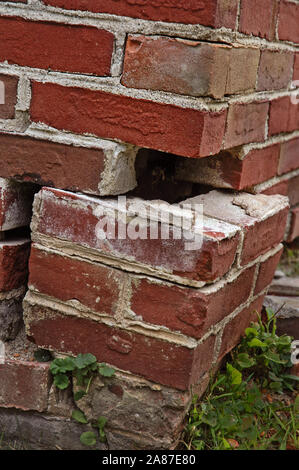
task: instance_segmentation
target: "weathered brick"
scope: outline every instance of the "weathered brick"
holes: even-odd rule
[[[288,183],[286,180],[275,184],[266,189],[259,191],[258,189],[257,193],[259,193],[267,195],[273,195],[278,194],[286,196],[288,195]]]
[[[215,156],[196,160],[194,159],[181,159],[176,162],[176,177],[178,180],[189,181],[196,183],[208,184],[215,187],[222,188],[231,188],[241,190],[265,181],[277,175],[280,148],[279,144],[275,144],[262,149],[251,150],[245,157],[241,158],[240,152],[236,150],[230,152],[224,151]]]
[[[294,42],[299,44],[299,30],[298,26],[299,20],[299,4],[290,1],[282,0],[280,2],[279,16],[278,35],[279,39]]]
[[[26,284],[28,273],[28,261],[30,249],[30,240],[26,239],[16,239],[16,240],[0,242],[0,291],[3,292],[16,289]]]
[[[232,47],[230,54],[225,95],[230,94],[254,91],[256,86],[257,74],[260,56],[260,52],[258,48],[250,47],[244,47],[239,45]]]
[[[230,105],[227,120],[227,125],[223,149],[232,148],[247,143],[264,141],[265,139],[266,124],[268,115],[269,103],[263,102],[256,103],[234,104]]]
[[[31,251],[29,270],[30,268],[30,275],[29,282],[30,288],[39,292],[58,299],[64,302],[77,302],[97,312],[110,315],[115,315],[118,304],[121,290],[126,277],[125,273],[103,265],[66,256],[61,253],[53,252],[48,249],[44,251],[33,244]]]
[[[239,226],[243,229],[244,234],[244,238],[241,257],[241,264],[246,265],[258,256],[267,252],[270,248],[275,246],[283,240],[286,224],[288,212],[288,198],[279,195],[275,196],[255,195],[244,193],[236,195],[222,191],[211,191],[211,192],[186,200],[192,204],[203,204],[203,212],[208,216],[215,217],[221,213],[221,219]]]
[[[137,202],[142,205],[145,201],[133,199],[128,200],[128,205],[125,211],[130,219],[124,223],[118,220],[118,210],[117,201],[109,200],[104,200],[67,193],[62,191],[47,188],[42,190],[36,200],[37,211],[35,213],[33,228],[33,238],[41,234],[74,243],[81,249],[88,247],[98,256],[110,259],[109,263],[119,265],[119,259],[131,270],[139,272],[156,272],[164,278],[174,278],[179,282],[194,284],[198,281],[210,281],[222,276],[229,270],[235,258],[239,240],[239,230],[234,226],[208,218],[203,220],[203,246],[195,250],[186,250],[186,244],[192,239],[183,234],[176,238],[172,235],[177,233],[175,226],[160,222],[156,237],[151,237],[151,224],[146,218],[133,217]],[[104,226],[100,227],[107,235],[113,228],[114,219],[111,218],[111,211],[115,211],[116,220],[114,236],[110,236],[107,240],[102,240],[99,236],[99,224],[104,215],[106,217]],[[128,225],[131,219],[137,223],[136,230],[141,230],[139,237],[128,237]],[[169,238],[163,236],[162,228],[166,230],[169,226]],[[193,230],[189,229],[188,236],[192,237]],[[42,201],[42,205],[38,206],[38,201]],[[159,212],[159,206],[155,206]],[[68,220],[72,220],[71,226]],[[83,226],[82,220],[86,221]]]
[[[0,340],[4,342],[9,341],[15,339],[21,328],[23,324],[23,320],[22,301],[24,296],[24,292],[12,291],[1,295],[0,306]]]
[[[299,53],[295,53],[294,65],[293,80],[299,81]],[[298,88],[298,85],[297,86]]]
[[[15,107],[17,100],[17,96],[18,78],[14,76],[11,76],[0,74],[0,119],[13,119],[15,116]]]
[[[28,225],[30,224],[34,191],[34,190],[31,186],[18,183],[11,180],[0,178],[0,230],[4,231]],[[2,163],[4,163],[4,158]]]
[[[291,102],[291,96],[284,96],[286,97],[276,98],[270,102],[269,125],[269,134],[270,136],[281,133],[293,132],[299,128],[299,106]]]
[[[105,138],[119,139],[124,142],[185,156],[198,157],[218,153],[222,144],[226,118],[226,110],[218,112],[210,112],[187,108],[123,96],[104,92],[72,87],[65,87],[56,84],[32,82],[32,92],[31,117],[34,122],[42,122],[59,129],[70,130],[77,133],[89,133]]]
[[[79,25],[69,25],[51,22],[39,22],[27,20],[17,17],[0,17],[0,35],[2,47],[0,55],[0,60],[19,65],[65,72],[78,72],[105,76],[110,75],[111,60],[113,51],[114,37],[112,33],[92,27]],[[23,43],[26,38],[26,45]]]
[[[133,277],[132,289],[131,309],[139,318],[148,323],[165,326],[172,330],[180,332],[196,338],[200,338],[214,325],[220,321],[248,299],[252,288],[255,266],[244,271],[234,280],[217,289],[211,289],[207,288],[194,290],[190,288],[182,287],[147,278],[135,279]]]
[[[295,240],[299,235],[299,207],[298,207],[291,209],[291,220],[290,229],[287,238],[286,242],[291,242]]]
[[[40,185],[53,186],[58,188],[103,195],[112,194],[118,194],[133,189],[136,183],[133,165],[135,153],[117,144],[111,143],[107,147],[107,143],[103,143],[103,148],[93,149],[35,139],[19,135],[0,132],[0,150],[2,157],[1,175],[7,178],[11,177],[21,181],[29,181]]]
[[[114,15],[118,15],[157,21],[174,22],[190,24],[199,24],[216,27],[225,26],[231,28],[235,25],[237,14],[237,0],[204,0],[196,4],[189,0],[172,0],[165,4],[165,0],[150,0],[146,2],[132,2],[129,0],[121,0],[116,3],[114,0],[99,0],[95,2],[91,0],[44,0],[45,4],[67,9],[78,10],[86,10],[98,13],[109,13]]]
[[[271,284],[272,280],[273,280],[274,274],[282,254],[283,248],[281,250],[261,263],[260,266],[255,288],[254,294],[256,295],[260,293],[264,289]]]
[[[225,45],[200,42],[164,37],[129,36],[127,41],[122,82],[126,87],[166,91],[195,96],[212,96],[216,98],[221,98],[225,95],[243,91],[254,90],[255,86],[260,53],[258,49],[243,47],[230,47]]]
[[[24,302],[25,314],[25,319],[29,334],[39,346],[65,353],[76,355],[80,353],[91,353],[95,355],[99,362],[105,362],[119,368],[162,384],[182,390],[188,389],[191,384],[196,382],[209,368],[212,362],[214,337],[210,337],[202,344],[198,346],[185,345],[176,343],[152,336],[146,336],[138,332],[121,329],[115,326],[106,324],[86,318],[70,315],[65,316],[58,310],[58,306],[52,307],[42,305],[41,298],[36,305],[36,297],[32,303],[28,294]],[[73,314],[79,314],[74,309]]]
[[[245,330],[250,324],[252,322],[257,320],[257,316],[256,314],[261,312],[262,307],[263,303],[264,295],[262,295],[252,302],[249,307],[244,309],[226,325],[223,333],[221,347],[218,360],[219,361],[240,342],[241,337],[244,335]]]
[[[122,82],[126,87],[166,91],[194,96],[209,95],[217,98],[224,97],[230,47],[223,45],[219,45],[166,37],[129,36],[127,41]]]
[[[289,179],[285,179],[273,185],[266,189],[262,189],[256,188],[258,193],[269,195],[281,194],[289,197],[289,201],[291,207],[299,203],[299,193],[298,189],[299,185],[299,175],[294,177],[289,177]]]
[[[241,0],[240,20],[239,31],[248,34],[252,34],[256,36],[273,40],[275,36],[276,20],[277,22],[278,5],[277,0]]]
[[[257,88],[258,91],[279,89],[288,88],[289,83],[291,79],[293,70],[294,54],[289,52],[282,51],[262,50],[261,55],[258,77]]]
[[[184,421],[190,405],[191,397],[190,393],[164,387],[160,385],[148,384],[142,379],[117,372],[113,377],[108,379],[96,377],[90,386],[88,395],[75,403],[83,411],[88,420],[101,415],[105,416],[110,429],[126,432],[130,431],[130,434],[140,434],[160,440],[161,444],[167,440],[174,443],[179,439],[184,426]],[[74,392],[80,389],[76,383],[73,388]]]
[[[280,156],[278,170],[278,174],[280,175],[299,168],[299,138],[293,139],[288,141],[281,144]]]
[[[4,364],[0,364],[0,406],[7,408],[16,408],[24,410],[35,410],[40,412],[46,410],[47,406],[48,392],[50,384],[49,364],[20,361],[6,360]]]
[[[299,190],[298,192],[299,184],[299,174],[298,176],[291,178],[288,181],[288,195],[291,207],[297,204],[299,204]]]

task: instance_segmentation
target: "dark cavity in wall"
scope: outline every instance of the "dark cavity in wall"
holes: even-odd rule
[[[176,203],[197,195],[206,193],[213,189],[211,186],[191,183],[186,181],[179,181],[175,179],[175,169],[177,160],[186,158],[175,155],[148,149],[141,149],[137,154],[135,166],[137,182],[137,187],[128,194],[148,200],[154,200],[156,199],[163,200],[169,203]]]

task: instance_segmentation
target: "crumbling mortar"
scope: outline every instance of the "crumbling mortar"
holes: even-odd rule
[[[15,109],[18,111],[22,111],[27,112],[29,113],[31,98],[31,89],[30,82],[24,73],[19,76],[18,88],[17,93],[17,101]]]

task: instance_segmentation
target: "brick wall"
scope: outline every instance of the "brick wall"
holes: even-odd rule
[[[299,234],[299,5],[297,0],[210,0],[194,1],[62,0],[0,1],[0,94],[0,144],[1,160],[0,179],[0,338],[11,342],[22,326],[22,302],[27,335],[38,346],[64,355],[90,352],[117,369],[117,376],[106,398],[91,389],[103,415],[105,399],[111,404],[107,430],[109,448],[172,448],[178,440],[192,392],[204,393],[209,375],[236,344],[262,304],[280,258],[283,241],[292,242]],[[59,435],[59,420],[64,420],[70,432],[79,432],[68,424],[73,399],[57,396],[46,366],[34,362],[10,360],[0,366],[0,423],[9,423],[15,439],[14,418],[28,431],[28,412],[39,412],[32,415],[32,428],[36,422],[46,431],[38,446],[54,445],[50,430]],[[128,195],[117,231],[126,230],[135,221],[135,231],[149,235],[153,227],[146,219],[149,210],[157,212],[158,235],[152,239],[148,236],[100,239],[98,229],[104,215],[109,223],[119,195]],[[171,239],[163,239],[162,232],[168,228],[157,198],[166,201],[166,212],[180,213],[184,203],[189,205],[190,226],[179,239],[175,220],[170,224]],[[200,248],[186,252],[189,235],[202,237]],[[203,207],[203,225],[197,229],[198,205]],[[131,420],[130,407],[137,408],[140,420]],[[123,419],[115,419],[114,407],[122,410]],[[67,439],[59,444],[67,448],[74,445]],[[145,418],[144,403],[153,411]],[[15,396],[10,390],[18,377]],[[29,224],[33,235],[30,252]],[[137,213],[141,204],[146,216]],[[157,413],[157,393],[161,404]],[[139,430],[145,436],[140,442]],[[14,414],[4,408],[14,408]]]

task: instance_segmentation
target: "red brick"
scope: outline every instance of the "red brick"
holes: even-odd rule
[[[17,100],[17,93],[18,79],[17,77],[0,74],[0,119],[13,119],[15,116],[15,107]]]
[[[258,256],[263,254],[283,240],[289,208],[287,204],[287,199],[280,196],[274,196],[254,195],[243,193],[235,195],[224,191],[213,191],[187,200],[191,204],[203,204],[203,210],[204,214],[210,217],[217,217],[221,213],[221,219],[225,221],[236,225],[242,228],[244,236],[241,258],[241,264],[246,265]]]
[[[105,76],[110,75],[111,60],[113,51],[114,37],[110,32],[91,27],[78,25],[68,25],[50,22],[37,22],[14,17],[0,17],[0,36],[3,47],[0,56],[0,60],[19,65],[67,72],[78,72]],[[26,37],[26,45],[23,44]]]
[[[230,47],[223,45],[219,45],[166,37],[129,36],[126,46],[122,84],[128,87],[166,91],[194,96],[209,95],[220,98],[225,94],[226,79]]]
[[[20,331],[24,324],[23,319],[23,314],[22,303],[24,296],[24,288],[19,291],[11,291],[6,293],[2,293],[0,303],[0,341],[7,342],[15,339]]]
[[[245,231],[245,235],[241,260],[242,265],[246,265],[258,255],[265,253],[270,248],[283,241],[287,218],[288,213],[288,209],[284,209],[278,213],[262,222],[255,224],[252,228]]]
[[[198,250],[185,250],[186,238],[174,239],[170,236],[167,240],[160,238],[155,239],[149,237],[149,225],[147,231],[147,239],[141,239],[133,240],[128,237],[124,239],[110,239],[108,244],[97,238],[97,225],[102,216],[96,216],[95,211],[105,206],[101,204],[101,200],[89,197],[88,199],[82,196],[46,188],[40,192],[40,197],[43,202],[35,216],[35,224],[34,231],[52,237],[66,240],[82,247],[88,247],[105,256],[130,261],[131,266],[133,259],[139,272],[149,266],[159,272],[159,276],[175,276],[187,280],[213,280],[224,275],[230,268],[235,258],[239,240],[239,235],[235,227],[227,226],[222,226],[222,230],[227,229],[227,234],[220,232],[212,232],[214,223],[210,219],[205,222],[203,246]],[[73,220],[70,226],[69,220]],[[83,226],[81,220],[85,221]],[[170,235],[172,230],[170,226]]]
[[[256,283],[254,294],[258,294],[264,289],[271,284],[272,281],[283,251],[282,249],[274,255],[263,262],[260,265],[259,271]]]
[[[284,180],[274,185],[267,189],[262,191],[262,194],[270,195],[279,194],[284,195],[289,197],[290,205],[291,207],[299,203],[299,175],[288,179]]]
[[[268,114],[269,104],[270,103],[261,102],[257,103],[234,104],[230,106],[227,119],[227,125],[224,148],[226,149],[236,147],[240,145],[252,142],[259,142],[265,140],[265,131]]]
[[[167,152],[171,152],[182,156],[199,157],[217,153],[222,145],[226,116],[226,111],[216,112],[209,112],[186,108],[139,99],[103,92],[71,87],[65,87],[55,84],[33,82],[32,87],[33,94],[31,108],[31,119],[36,122],[43,122],[53,127],[68,130],[82,134],[87,133],[92,134],[105,138],[117,139],[137,145]]]
[[[288,183],[286,180],[278,183],[262,191],[261,190],[261,194],[269,195],[273,195],[278,194],[288,196]]]
[[[254,91],[256,86],[257,75],[260,57],[260,50],[256,47],[246,47],[239,45],[234,45],[230,52],[228,72],[226,79],[226,88],[225,95],[230,94]]]
[[[7,360],[4,364],[0,364],[0,406],[7,408],[16,408],[24,410],[35,410],[41,412],[47,410],[48,394],[50,383],[49,364],[20,361],[13,361]]]
[[[190,181],[196,183],[209,184],[215,187],[231,188],[241,190],[265,181],[277,175],[277,173],[280,145],[273,145],[263,149],[253,150],[248,153],[243,159],[239,158],[236,151],[230,152],[224,151],[215,156],[196,160],[186,159],[177,163],[176,176],[177,180]]]
[[[231,47],[221,44],[216,44],[165,37],[129,36],[127,41],[122,79],[122,84],[128,87],[146,89],[166,91],[194,96],[205,96],[210,95],[216,98],[221,98],[225,95],[243,91],[254,90],[255,86],[260,53],[258,49],[243,47]]]
[[[299,203],[299,175],[295,177],[288,180],[288,194],[291,206],[295,205]]]
[[[299,80],[299,53],[296,53],[295,56],[294,65],[293,80]],[[299,87],[298,83],[297,86],[298,87]]]
[[[290,230],[288,234],[287,241],[287,242],[291,242],[295,240],[299,235],[299,207],[297,207],[291,210],[291,221]]]
[[[83,305],[97,312],[110,315],[114,315],[117,308],[121,290],[126,277],[125,273],[103,265],[77,259],[73,257],[64,256],[54,252],[40,250],[33,244],[31,252],[29,269],[30,273],[29,284],[31,289],[66,302],[74,299]]]
[[[0,178],[0,231],[10,230],[28,225],[30,224],[33,198],[34,194],[34,190],[30,185],[26,185],[11,181],[6,179]],[[3,157],[2,165],[5,161]],[[0,154],[4,157],[3,153]]]
[[[99,0],[95,3],[94,0],[44,0],[45,4],[67,9],[80,10],[86,10],[98,13],[109,13],[114,15],[118,15],[157,21],[174,22],[190,24],[199,24],[216,27],[221,26],[234,27],[237,14],[237,4],[236,0],[203,0],[199,2],[195,2],[188,0],[176,0],[165,3],[165,0],[151,0],[139,2],[133,2],[129,0],[120,0],[116,2],[113,0]]]
[[[226,284],[217,291],[208,293],[204,290],[197,290],[159,282],[144,278],[132,282],[132,291],[131,308],[134,313],[148,323],[165,326],[171,329],[199,339],[214,325],[220,321],[248,299],[253,285],[254,266],[240,274],[240,276],[232,282]]]
[[[298,26],[299,22],[299,4],[295,3],[289,1],[281,0],[280,5],[279,15],[278,36],[280,40],[290,41],[295,43],[299,43],[299,30]]]
[[[193,385],[201,384],[204,373],[210,372],[214,358],[215,338],[212,334],[202,343],[195,349],[194,354],[193,365],[191,373],[191,378],[190,383],[193,391]]]
[[[277,0],[241,0],[240,20],[239,31],[248,34],[253,34],[253,35],[272,40],[275,36],[275,29],[276,25],[278,8],[277,5]]]
[[[28,273],[28,261],[30,249],[30,240],[21,240],[17,240],[0,242],[0,292],[16,289],[26,284]]]
[[[261,55],[258,77],[257,88],[258,91],[267,90],[271,90],[288,88],[292,75],[294,58],[294,54],[289,52],[282,51],[262,50]]]
[[[299,106],[291,102],[291,96],[287,96],[275,99],[270,102],[269,127],[269,134],[270,136],[281,133],[293,132],[299,128]]]
[[[299,168],[299,138],[282,143],[281,145],[279,165],[278,170],[278,174],[281,175],[295,169]]]
[[[69,189],[75,191],[84,191],[99,194],[99,184],[101,180],[101,175],[104,169],[104,163],[105,157],[103,151],[99,150],[76,147],[76,146],[62,144],[4,133],[0,133],[0,152],[2,156],[1,175],[5,177],[13,177],[21,181],[28,181],[42,185],[53,186],[64,189]]]
[[[183,390],[188,389],[192,382],[208,370],[212,361],[214,349],[211,345],[211,340],[206,340],[207,344],[205,348],[205,343],[193,349],[182,345],[134,332],[125,330],[96,321],[71,315],[64,316],[57,309],[36,305],[31,305],[25,300],[26,320],[30,335],[40,347],[43,347],[63,353],[70,353],[74,355],[81,353],[91,353],[95,355],[99,362],[105,362],[121,369],[141,376],[158,383]]]
[[[238,13],[238,0],[218,0],[218,6],[216,18],[215,26],[220,28],[224,27],[235,30]]]
[[[223,333],[221,347],[219,355],[218,362],[220,360],[229,352],[240,342],[241,338],[244,334],[245,330],[252,322],[257,320],[256,313],[260,313],[262,308],[264,296],[262,295],[257,299],[250,304],[250,306],[244,309],[233,319],[226,325]]]
[[[240,176],[240,180],[239,187],[235,187],[235,189],[243,189],[265,181],[275,176],[276,175],[279,155],[279,145],[273,145],[262,149],[254,150],[250,151],[241,162],[242,164],[242,170]],[[223,172],[226,171],[226,175],[228,178],[228,170],[223,167]]]

